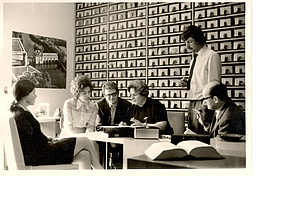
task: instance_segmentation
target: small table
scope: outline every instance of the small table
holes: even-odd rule
[[[153,160],[145,155],[141,155],[129,158],[127,165],[128,169],[174,169],[178,168],[193,169],[197,169],[220,168],[246,168],[246,143],[244,139],[238,142],[227,142],[217,137],[211,139],[210,144],[225,158],[223,159],[188,160]]]
[[[128,169],[198,169],[219,168],[245,168],[246,164],[246,158],[241,157],[229,156],[224,156],[224,159],[220,159],[200,160],[153,160],[148,157],[145,155],[140,155],[128,159],[128,161],[127,165]]]

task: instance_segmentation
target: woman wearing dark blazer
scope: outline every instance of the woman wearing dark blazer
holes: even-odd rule
[[[45,165],[58,164],[79,163],[79,169],[99,169],[103,169],[99,162],[99,158],[89,139],[87,138],[67,138],[56,141],[48,138],[41,131],[39,122],[38,122],[27,108],[29,106],[34,104],[37,96],[35,92],[35,83],[25,79],[24,80],[20,80],[14,84],[13,93],[15,99],[10,108],[12,112],[17,125],[20,140],[24,158],[26,165]]]

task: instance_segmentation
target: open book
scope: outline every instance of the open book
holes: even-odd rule
[[[148,149],[144,151],[145,156],[146,155],[153,160],[175,159],[187,157],[200,158],[207,158],[216,159],[223,158],[212,146],[202,142],[194,140],[187,140],[189,141],[184,141],[180,142],[176,145],[173,144],[169,142],[160,142],[152,144]]]

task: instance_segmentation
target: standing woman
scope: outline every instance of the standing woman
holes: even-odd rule
[[[95,169],[103,169],[99,162],[99,158],[90,141],[88,138],[72,138],[62,139],[58,141],[49,140],[41,131],[39,122],[38,122],[27,108],[29,106],[34,104],[37,96],[35,92],[35,83],[25,79],[24,80],[20,80],[13,85],[13,94],[15,99],[10,108],[12,112],[17,125],[20,140],[24,158],[26,165],[43,165],[60,164],[79,163],[79,169],[91,169],[92,166]]]
[[[77,76],[72,80],[70,89],[73,97],[65,101],[63,108],[63,128],[61,132],[61,137],[69,135],[73,135],[77,133],[94,132],[95,130],[95,125],[97,114],[97,108],[96,104],[90,101],[91,91],[93,88],[91,81],[87,76]]]

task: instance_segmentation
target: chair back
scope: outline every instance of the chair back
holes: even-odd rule
[[[174,131],[174,135],[183,134],[183,133],[185,130],[185,113],[180,111],[167,111],[167,114],[169,122]]]
[[[64,126],[64,115],[62,114],[60,118],[59,124],[60,128],[60,130],[62,130]]]
[[[6,136],[4,140],[4,143],[5,153],[7,161],[7,165],[9,170],[23,170],[26,168],[25,165],[23,154],[19,138],[19,136],[16,123],[14,118],[13,117],[9,117],[9,123],[10,133],[6,134]]]

